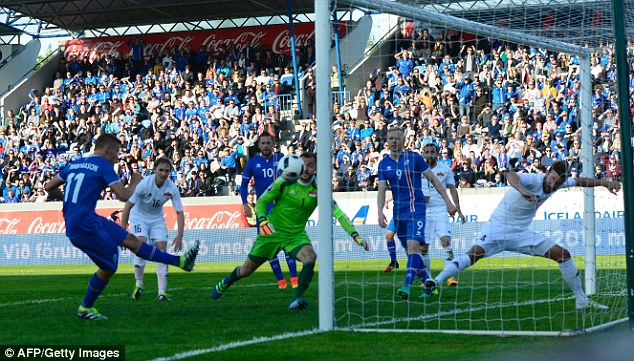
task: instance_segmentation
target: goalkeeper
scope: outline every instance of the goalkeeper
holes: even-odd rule
[[[258,216],[259,234],[244,264],[236,268],[215,286],[212,292],[213,299],[218,299],[235,282],[250,275],[263,264],[283,250],[294,258],[302,262],[303,266],[299,276],[299,282],[288,308],[300,310],[306,309],[308,304],[302,297],[309,286],[314,274],[316,255],[305,229],[306,222],[317,206],[317,190],[315,174],[316,170],[316,156],[312,153],[305,153],[300,156],[305,163],[305,171],[295,183],[281,177],[277,178],[266,192],[256,202],[256,212]],[[333,215],[358,245],[368,251],[370,246],[361,238],[350,221],[333,200]],[[271,202],[276,202],[266,218],[266,212],[267,207]]]

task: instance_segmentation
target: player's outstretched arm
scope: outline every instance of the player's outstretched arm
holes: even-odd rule
[[[354,226],[344,212],[338,207],[337,203],[333,199],[333,216],[340,224],[348,234],[352,237],[356,244],[362,247],[367,251],[369,251],[369,245],[359,234],[356,230]]]
[[[621,189],[621,184],[618,182],[600,179],[598,179],[579,177],[581,178],[575,178],[576,185],[580,187],[592,187],[603,186],[607,188],[609,192],[616,195]]]
[[[520,181],[520,177],[514,172],[509,172],[505,173],[506,178],[509,185],[517,190],[521,194],[523,198],[531,202],[537,203],[537,197],[532,193],[527,190],[521,185]]]
[[[49,180],[44,186],[46,191],[53,197],[51,198],[62,200],[63,198],[63,193],[59,187],[66,182],[59,177],[59,175],[56,175],[56,176]]]

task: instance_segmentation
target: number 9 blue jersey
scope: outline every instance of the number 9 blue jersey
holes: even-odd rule
[[[378,178],[379,182],[387,182],[391,189],[394,202],[394,217],[398,218],[405,218],[414,214],[425,214],[426,203],[422,188],[422,181],[423,173],[429,169],[429,165],[425,161],[423,157],[418,153],[407,150],[404,150],[397,161],[392,160],[390,156],[386,156],[379,162],[378,169]]]

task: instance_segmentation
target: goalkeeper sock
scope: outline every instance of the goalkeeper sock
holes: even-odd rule
[[[290,254],[285,254],[286,261],[289,269],[290,278],[297,277],[297,265],[296,260],[289,255]]]
[[[314,261],[309,261],[304,263],[301,271],[299,275],[298,287],[296,289],[294,294],[295,298],[302,298],[306,290],[307,290],[314,275],[314,271],[315,263]]]
[[[422,261],[423,263],[422,258],[420,254],[410,254],[408,256],[406,276],[404,286],[408,287],[412,285],[413,281],[418,273],[423,269]]]
[[[268,261],[275,276],[278,281],[284,280],[285,279],[283,274],[281,268],[279,260],[276,255],[276,257]]]
[[[559,263],[560,270],[564,279],[571,289],[576,297],[585,296],[581,283],[580,275],[572,259]]]
[[[165,264],[172,265],[179,267],[180,265],[180,256],[172,255],[146,243],[142,243],[141,247],[139,249],[136,253],[136,255],[143,259]]]
[[[390,258],[391,261],[394,262],[397,260],[396,253],[396,244],[394,240],[390,241],[387,241],[387,247]]]
[[[95,302],[107,285],[109,281],[105,281],[99,278],[95,273],[92,277],[89,283],[88,288],[86,292],[85,297],[82,303],[82,306],[88,308],[92,308]]]
[[[430,263],[431,263],[431,258],[428,252],[427,254],[423,255],[421,255],[424,269],[428,278],[432,278]]]
[[[240,272],[241,266],[237,266],[227,277],[225,277],[224,281],[227,286],[231,286],[234,283],[241,279]]]

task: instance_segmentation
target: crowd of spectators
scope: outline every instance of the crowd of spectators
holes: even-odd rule
[[[431,142],[439,147],[440,161],[453,169],[457,187],[505,187],[504,169],[519,172],[544,172],[554,160],[567,160],[570,175],[580,175],[582,167],[579,93],[581,89],[579,59],[574,56],[482,38],[463,41],[457,32],[440,32],[435,36],[426,29],[416,28],[397,42],[393,65],[385,69],[375,69],[368,77],[367,84],[344,104],[334,103],[333,135],[335,144],[333,182],[337,191],[377,189],[377,164],[387,152],[385,141],[388,126],[401,126],[405,129],[406,148],[422,152],[422,147]],[[591,56],[593,89],[592,103],[584,105],[592,108],[593,169],[585,175],[621,180],[619,123],[615,90],[616,68],[611,48],[605,48]],[[634,75],[630,74],[630,88],[634,88]]]
[[[60,169],[77,158],[89,154],[96,139],[102,133],[115,133],[123,143],[119,161],[114,168],[125,184],[134,172],[149,174],[157,157],[167,156],[174,164],[171,176],[184,196],[211,196],[224,186],[233,185],[248,157],[256,153],[257,138],[264,132],[271,133],[277,142],[280,135],[280,119],[279,98],[291,91],[293,74],[287,57],[275,55],[261,45],[239,51],[233,47],[221,48],[219,54],[209,54],[203,47],[197,52],[189,48],[144,56],[144,39],[130,41],[131,56],[124,60],[109,54],[93,61],[87,56],[80,59],[74,56],[68,61],[63,59],[53,81],[29,92],[27,103],[17,111],[8,110],[3,119],[5,126],[0,129],[1,200],[8,203],[47,200],[43,184]],[[311,62],[312,47],[301,60]],[[106,190],[102,196],[110,200],[114,195]]]
[[[304,122],[287,147],[280,142],[280,121],[279,96],[293,91],[293,75],[289,57],[277,56],[263,46],[243,49],[223,48],[218,55],[186,48],[143,57],[143,39],[131,41],[132,55],[125,60],[110,56],[63,60],[52,83],[28,93],[28,102],[17,111],[7,110],[0,133],[0,157],[3,203],[47,201],[43,183],[70,162],[89,153],[96,138],[103,133],[115,133],[124,145],[115,169],[125,183],[133,172],[149,174],[157,157],[167,156],[174,164],[171,176],[184,196],[212,196],[223,186],[232,185],[248,158],[257,152],[257,138],[264,132],[272,134],[280,151],[295,153],[315,150],[316,136],[315,116]],[[333,102],[333,186],[336,191],[374,190],[377,186],[377,164],[387,152],[385,143],[388,126],[404,127],[407,149],[420,151],[429,142],[439,146],[440,161],[452,167],[459,188],[505,186],[504,169],[522,172],[542,172],[555,159],[567,160],[571,174],[582,172],[578,58],[573,56],[482,38],[466,41],[455,32],[432,34],[426,29],[416,29],[396,41],[393,66],[371,72],[363,89],[346,89],[355,95],[342,103]],[[616,72],[612,51],[606,47],[591,57],[594,93],[592,97],[594,176],[620,180],[620,148],[615,85]],[[313,72],[314,50],[310,43],[301,51],[300,68],[307,77],[303,91],[309,102],[314,105],[315,79]],[[331,76],[336,91],[345,89],[345,74],[340,85],[336,65]],[[114,196],[105,190],[104,200]],[[630,74],[630,86],[634,87],[634,76]]]

